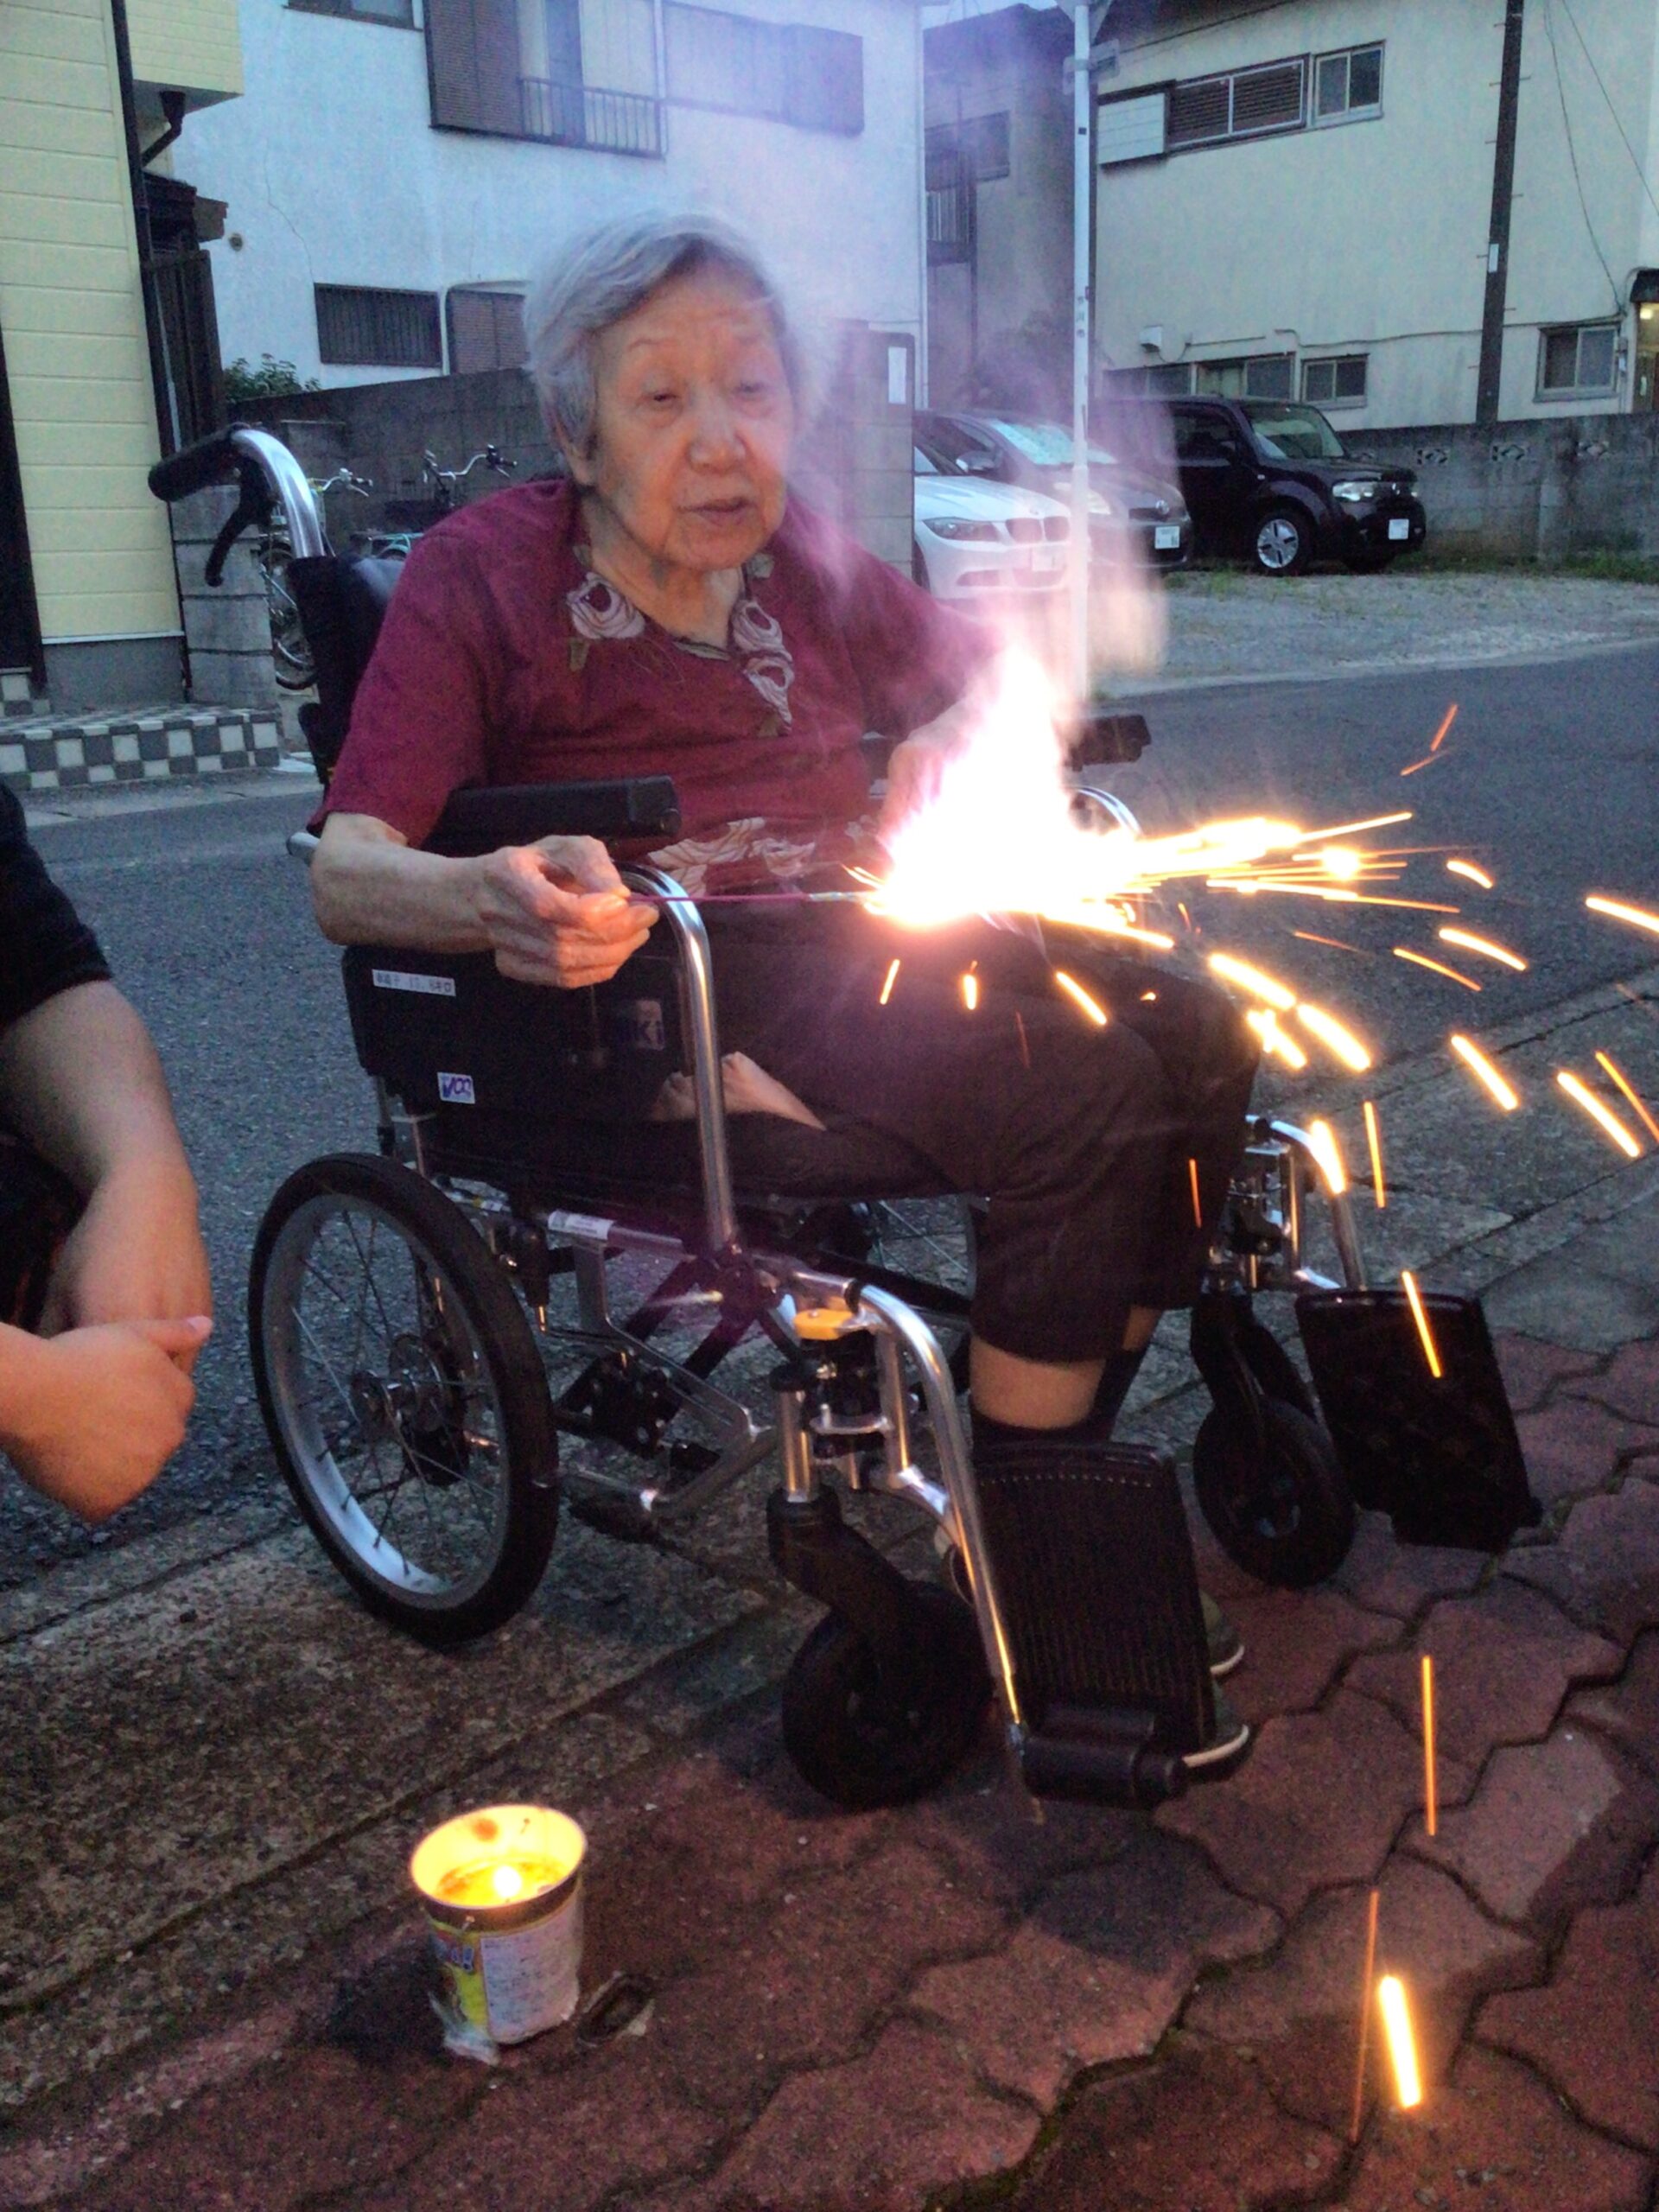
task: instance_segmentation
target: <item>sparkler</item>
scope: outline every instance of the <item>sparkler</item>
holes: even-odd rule
[[[879,1004],[884,1007],[889,1002],[901,965],[900,958],[895,957],[887,969],[879,998]]]
[[[1466,1036],[1454,1033],[1448,1039],[1450,1048],[1471,1069],[1503,1112],[1516,1111],[1520,1103],[1519,1096],[1492,1063]]]
[[[1375,1204],[1378,1211],[1385,1210],[1387,1203],[1377,1115],[1373,1103],[1368,1100],[1363,1102],[1363,1111],[1372,1171]]]
[[[1303,1026],[1329,1048],[1335,1057],[1354,1073],[1367,1071],[1373,1064],[1371,1053],[1347,1027],[1329,1013],[1316,1005],[1302,1002],[1296,1006],[1297,1017]]]
[[[1621,1121],[1570,1071],[1557,1071],[1556,1080],[1560,1087],[1601,1127],[1611,1141],[1631,1160],[1640,1158],[1642,1147],[1639,1142]]]
[[[1441,1379],[1444,1370],[1425,1308],[1414,1274],[1408,1270],[1402,1269],[1400,1279],[1416,1325],[1432,1379]]]
[[[1335,1135],[1327,1122],[1316,1118],[1308,1128],[1309,1149],[1313,1154],[1330,1195],[1335,1197],[1344,1193],[1348,1186],[1345,1167]]]
[[[1519,973],[1527,972],[1529,963],[1506,948],[1468,931],[1449,926],[1441,926],[1435,933],[1440,941],[1486,957]]]
[[[1659,916],[1645,910],[1599,895],[1588,895],[1585,901],[1586,908],[1596,913],[1629,924],[1659,935]]]
[[[1426,1653],[1421,1656],[1421,1689],[1425,1773],[1425,1833],[1430,1837],[1436,1836],[1438,1812],[1436,1745],[1432,1656]]]
[[[1394,957],[1435,973],[1460,984],[1470,990],[1478,993],[1482,988],[1479,982],[1449,966],[1428,957],[1399,946],[1392,948]]]
[[[1446,860],[1446,866],[1447,871],[1465,879],[1489,891],[1496,887],[1494,880],[1487,871],[1473,862],[1459,858]]]
[[[1656,1141],[1659,1143],[1659,1124],[1618,1067],[1605,1052],[1599,1050],[1596,1054],[1598,1063],[1626,1098]]]
[[[1370,2034],[1370,2018],[1376,1959],[1380,1893],[1375,1886],[1369,1892],[1364,1960],[1361,1989],[1359,2034],[1355,2088],[1350,2136],[1351,2145],[1358,2143],[1363,2120]]]
[[[1382,1975],[1377,1985],[1377,1997],[1395,2081],[1397,2103],[1402,2109],[1412,2109],[1422,2101],[1422,2087],[1410,2016],[1403,1986],[1395,1975]]]
[[[1103,1027],[1108,1025],[1109,1015],[1085,988],[1065,972],[1057,969],[1052,971],[1054,980],[1073,1000],[1090,1020],[1097,1027]]]

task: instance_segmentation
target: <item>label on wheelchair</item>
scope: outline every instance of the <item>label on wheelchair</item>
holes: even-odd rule
[[[607,1009],[607,1026],[613,1044],[619,1048],[660,1053],[667,1049],[666,1027],[662,1003],[656,999],[640,999],[613,1006]]]
[[[375,968],[371,970],[372,983],[380,988],[453,998],[456,997],[456,982],[452,977]]]
[[[436,1073],[440,1103],[473,1105],[477,1103],[474,1078],[468,1074],[440,1071]]]

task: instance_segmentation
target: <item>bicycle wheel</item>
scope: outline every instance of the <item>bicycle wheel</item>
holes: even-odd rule
[[[278,546],[267,554],[262,563],[271,636],[274,671],[278,686],[292,690],[308,690],[315,681],[315,661],[304,632],[299,609],[287,585],[287,568],[291,556],[285,547]]]
[[[337,1567],[372,1611],[432,1645],[459,1643],[500,1625],[528,1599],[543,1573],[557,1523],[556,1448],[542,1367],[527,1321],[504,1274],[459,1211],[436,1190],[398,1164],[370,1156],[339,1155],[315,1160],[289,1177],[273,1198],[254,1245],[249,1296],[251,1348],[259,1402],[282,1471],[306,1519]]]

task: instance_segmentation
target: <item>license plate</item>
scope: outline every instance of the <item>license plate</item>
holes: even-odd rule
[[[1063,566],[1065,556],[1062,549],[1057,545],[1044,545],[1036,550],[1033,557],[1034,568],[1039,572],[1055,572]]]
[[[1179,550],[1181,541],[1181,531],[1179,525],[1167,524],[1155,526],[1153,536],[1154,549],[1158,551]]]
[[[1400,542],[1408,541],[1410,534],[1410,525],[1409,518],[1390,518],[1388,526],[1388,537],[1390,541]]]

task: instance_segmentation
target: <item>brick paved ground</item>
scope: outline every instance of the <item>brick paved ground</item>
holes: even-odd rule
[[[1261,1734],[1242,1776],[1146,1819],[1058,1806],[1035,1824],[987,1748],[944,1793],[910,1810],[855,1818],[814,1801],[782,1759],[769,1692],[573,1795],[594,1840],[588,1980],[625,1967],[649,1975],[657,1997],[643,2031],[586,2051],[556,2031],[486,2071],[442,2055],[408,1913],[370,1918],[350,1938],[185,2018],[136,2062],[21,2122],[0,2152],[0,2202],[178,2212],[211,2207],[406,2212],[462,2202],[476,2212],[898,2212],[995,2201],[1053,2212],[1214,2212],[1311,2204],[1372,2212],[1466,2204],[1488,2212],[1642,2212],[1654,2205],[1659,2150],[1659,1343],[1597,1353],[1510,1335],[1502,1357],[1550,1507],[1545,1527],[1504,1560],[1401,1548],[1372,1517],[1332,1587],[1301,1597],[1260,1592],[1207,1556],[1250,1645],[1236,1694]],[[1418,2114],[1374,2103],[1358,2145],[1347,2141],[1366,1894],[1380,1885],[1382,1955],[1413,1991],[1428,2088]],[[1420,1649],[1435,1653],[1440,1695],[1442,1818],[1436,1840],[1423,1834],[1414,1671]]]

